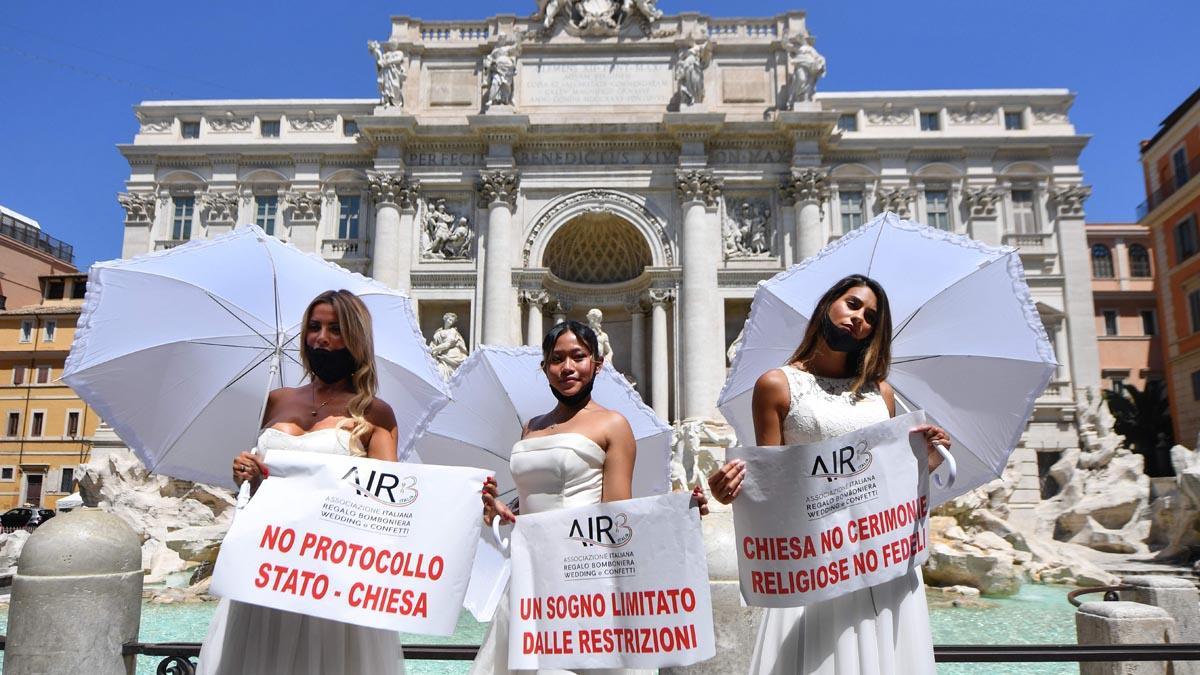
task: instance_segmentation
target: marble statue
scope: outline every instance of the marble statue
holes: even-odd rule
[[[452,312],[448,312],[443,315],[443,327],[436,331],[429,343],[430,351],[437,364],[440,373],[447,381],[468,356],[465,340],[455,326],[457,322],[457,315]]]
[[[520,41],[510,36],[502,36],[497,44],[483,60],[484,81],[483,82],[485,106],[513,106],[514,84],[517,69],[517,60],[520,53]]]
[[[369,41],[368,46],[376,61],[377,71],[377,84],[380,96],[380,102],[383,107],[391,107],[402,108],[404,103],[403,88],[406,77],[406,56],[401,50],[385,51],[383,45],[377,41]]]
[[[770,224],[771,210],[765,203],[744,201],[734,209],[726,223],[723,234],[724,250],[727,258],[747,256],[766,255],[770,253],[772,236]]]
[[[552,30],[559,16],[565,16],[568,28],[572,33],[597,36],[609,36],[617,34],[624,24],[638,16],[646,25],[662,17],[662,11],[656,7],[657,0],[538,0],[539,9],[532,17],[541,21],[543,31],[547,33]]]
[[[787,85],[786,102],[788,109],[800,102],[812,102],[817,81],[826,74],[826,60],[813,46],[811,38],[799,35],[789,40],[786,44],[791,71]]]
[[[464,259],[468,257],[473,236],[467,216],[458,216],[448,210],[445,199],[437,199],[432,208],[426,208],[421,217],[422,224],[421,239],[421,256],[427,259]]]
[[[586,317],[589,325],[597,335],[599,351],[599,356],[607,363],[612,364],[613,352],[611,342],[607,334],[603,331],[602,327],[603,313],[597,308],[592,308],[587,313]]]
[[[691,418],[673,424],[672,449],[670,464],[670,478],[672,490],[689,490],[698,485],[702,486],[707,493],[707,476],[721,466],[721,459],[714,456],[711,450],[711,446],[728,448],[736,444],[736,438],[731,434],[721,434],[710,429],[703,419]],[[710,450],[702,447],[707,440]]]
[[[678,90],[680,107],[693,106],[704,101],[704,69],[707,64],[708,56],[708,42],[701,42],[679,49],[674,75]]]
[[[732,366],[735,359],[742,346],[744,339],[744,327],[743,327],[728,348],[726,353],[728,365]]]

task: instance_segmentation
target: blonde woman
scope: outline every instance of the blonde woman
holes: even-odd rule
[[[274,449],[282,449],[359,456],[395,462],[397,441],[396,421],[391,406],[375,397],[377,386],[370,314],[361,300],[346,289],[321,293],[308,305],[303,318],[301,360],[310,382],[299,387],[278,389],[269,393],[256,453],[243,452],[233,461],[232,476],[239,486],[248,480],[253,494],[268,473],[262,457]],[[223,599],[214,617],[201,652],[197,674],[242,673],[261,675],[380,674],[403,673],[405,666],[397,633],[369,628]]]

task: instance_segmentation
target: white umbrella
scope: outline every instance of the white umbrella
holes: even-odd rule
[[[1015,248],[989,246],[968,238],[904,220],[889,212],[832,242],[814,256],[760,284],[753,301],[743,343],[719,399],[719,407],[741,439],[754,439],[751,404],[754,383],[761,374],[784,364],[796,348],[820,296],[838,280],[855,272],[878,280],[889,297],[893,320],[892,367],[888,380],[902,400],[927,411],[952,436],[958,478],[945,485],[935,479],[931,497],[936,505],[1000,476],[1031,415],[1035,401],[1049,381],[1058,365],[1025,281],[1023,268]]]
[[[106,420],[151,471],[193,481],[230,486],[229,466],[236,453],[254,447],[267,391],[276,387],[300,385],[304,379],[299,359],[301,320],[304,309],[319,292],[344,288],[360,296],[372,314],[380,396],[396,413],[400,449],[406,448],[449,396],[418,330],[407,296],[280,241],[252,225],[243,225],[223,236],[132,259],[103,262],[92,266],[83,311],[62,379]]]
[[[511,499],[515,487],[508,466],[511,448],[520,438],[523,425],[533,417],[550,411],[556,403],[540,365],[543,356],[537,347],[509,348],[483,345],[479,347],[458,369],[450,382],[452,401],[439,412],[414,445],[421,461],[438,464],[481,467],[494,471],[502,499]],[[623,414],[632,426],[637,445],[633,485],[633,497],[649,496],[669,492],[669,465],[672,429],[647,406],[624,377],[606,363],[596,377],[592,397],[600,405]]]

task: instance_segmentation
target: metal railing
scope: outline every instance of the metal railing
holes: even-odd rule
[[[0,235],[9,238],[46,253],[66,263],[73,264],[73,246],[44,233],[39,229],[15,219],[7,214],[0,216]]]
[[[1136,211],[1138,220],[1142,219],[1165,201],[1176,192],[1200,175],[1200,154],[1189,160],[1186,169],[1186,175],[1182,180],[1178,180],[1173,165],[1172,172],[1166,184],[1162,185],[1156,190],[1150,193],[1146,200],[1139,204]]]
[[[933,645],[935,661],[942,663],[1012,663],[1200,661],[1200,643],[1177,643],[1170,644],[1090,645],[1064,644],[1030,645]],[[191,661],[199,656],[200,643],[131,643],[124,646],[124,655],[162,656],[156,672],[162,675],[193,675],[196,665]],[[403,646],[405,661],[437,660],[452,661],[474,660],[480,645],[418,645]],[[0,650],[4,644],[0,637]]]

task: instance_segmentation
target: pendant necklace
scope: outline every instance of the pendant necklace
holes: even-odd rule
[[[311,413],[312,417],[316,417],[318,415],[318,411],[326,405],[332,397],[329,399],[327,399],[319,405],[317,405],[316,400],[316,390],[315,385],[312,388],[312,398],[313,404]]]

